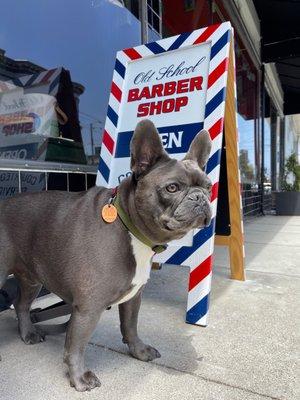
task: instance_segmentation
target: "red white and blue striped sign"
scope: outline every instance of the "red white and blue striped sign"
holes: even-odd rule
[[[175,158],[182,159],[195,135],[203,128],[209,131],[212,141],[212,148],[206,171],[213,184],[211,200],[213,218],[209,228],[193,231],[192,244],[188,246],[184,243],[178,246],[169,246],[167,250],[156,257],[154,261],[191,267],[186,322],[206,326],[208,313],[216,214],[221,152],[230,43],[233,39],[232,28],[229,21],[151,43],[119,51],[117,54],[101,150],[97,180],[98,186],[115,187],[124,178],[130,174],[129,143],[137,122],[144,118],[150,118],[158,128],[165,150]]]
[[[5,81],[0,81],[0,92],[7,92],[16,88],[23,88],[25,94],[32,91],[32,88],[38,86],[39,90],[38,93],[42,93],[51,95],[56,96],[59,87],[60,81],[60,75],[63,68],[57,68],[48,70],[30,75],[15,77],[11,80]]]

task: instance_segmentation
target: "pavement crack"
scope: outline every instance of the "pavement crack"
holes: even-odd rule
[[[201,375],[195,374],[197,373],[187,371],[161,363],[159,363],[152,361],[150,365],[154,365],[163,369],[166,369],[186,374],[195,378],[200,379],[207,382],[213,383],[233,389],[236,389],[244,392],[249,393],[260,396],[266,399],[279,400],[286,400],[281,397],[277,397],[242,387],[243,386],[234,385],[215,379],[205,377]],[[121,351],[105,345],[97,344],[99,343],[88,342],[89,345],[111,351],[116,353],[127,357],[131,356],[127,353]]]

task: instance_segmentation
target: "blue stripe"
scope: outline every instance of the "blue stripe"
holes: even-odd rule
[[[23,87],[23,83],[17,78],[15,78],[11,80],[13,81],[13,82],[16,86]]]
[[[225,102],[225,92],[226,94],[225,88],[222,88],[206,105],[205,112],[205,118],[207,118],[224,100]]]
[[[157,54],[165,52],[166,50],[160,46],[157,42],[153,42],[145,44],[146,47],[155,54]]]
[[[168,50],[174,50],[180,47],[185,40],[191,35],[191,32],[185,32],[187,33],[182,33],[173,43],[169,48]]]
[[[108,117],[115,126],[117,126],[118,120],[118,116],[114,110],[109,106],[108,107],[107,115]]]
[[[62,74],[58,74],[58,76],[50,83],[48,93],[52,93],[53,89],[57,86],[58,87],[61,75]]]
[[[194,324],[205,315],[207,314],[209,306],[209,295],[207,295],[200,301],[196,304],[189,310],[187,311],[186,316],[186,322],[189,323]]]
[[[221,154],[221,150],[217,150],[209,159],[206,166],[206,174],[209,174],[220,162]]]
[[[37,77],[38,77],[39,73],[35,73],[37,74],[32,75],[28,81],[26,82],[24,86],[29,86],[34,82]]]
[[[227,31],[226,31],[218,41],[212,46],[211,51],[211,59],[213,59],[218,52],[228,43],[230,39],[230,35],[231,31],[229,30]]]
[[[125,68],[123,64],[117,59],[116,60],[115,65],[115,69],[122,78],[126,77],[125,76],[126,69]]]
[[[108,182],[110,173],[110,171],[108,167],[101,157],[100,156],[98,169],[99,171],[106,181],[107,182]]]
[[[192,141],[196,135],[203,127],[203,123],[192,123],[194,124],[179,125],[163,127],[158,128],[164,146],[169,154],[187,153],[187,152]],[[115,154],[115,158],[122,158],[130,156],[130,141],[133,135],[133,131],[127,131],[123,132],[119,132],[118,135]],[[176,139],[178,142],[177,144]]]
[[[184,261],[190,256],[201,246],[208,240],[211,238],[214,232],[215,219],[212,219],[211,223],[208,227],[201,230],[195,235],[193,241],[193,245],[189,247],[185,246],[182,247],[175,253],[164,263],[168,264],[174,264],[178,265],[183,264],[184,266]]]

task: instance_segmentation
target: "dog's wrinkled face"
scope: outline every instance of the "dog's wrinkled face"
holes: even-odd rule
[[[148,120],[143,120],[137,126],[131,142],[131,167],[136,181],[135,196],[135,207],[141,219],[150,232],[153,240],[164,242],[180,238],[193,228],[201,228],[210,224],[211,218],[210,197],[211,183],[203,169],[208,159],[211,147],[211,140],[208,133],[203,130],[195,137],[188,152],[181,162],[170,158],[163,148],[158,132],[152,122]]]

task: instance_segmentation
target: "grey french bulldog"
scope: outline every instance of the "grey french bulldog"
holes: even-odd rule
[[[118,188],[116,208],[119,215],[115,221],[110,223],[104,221],[101,216],[102,207],[115,201],[110,188],[94,187],[85,192],[73,193],[55,191],[20,195],[0,202],[0,289],[9,274],[14,274],[20,285],[19,295],[14,305],[18,318],[20,336],[26,344],[34,344],[44,340],[44,333],[33,325],[30,318],[30,307],[43,285],[71,305],[72,310],[66,333],[64,360],[68,367],[70,383],[78,391],[90,390],[100,385],[100,381],[94,373],[85,369],[84,362],[85,349],[103,311],[113,304],[119,304],[120,325],[124,343],[128,345],[130,354],[139,360],[150,361],[161,356],[156,349],[143,343],[136,330],[142,290],[150,275],[152,257],[157,249],[169,241],[181,238],[192,229],[209,225],[211,219],[210,198],[211,183],[203,169],[208,159],[211,147],[211,140],[208,133],[203,130],[194,138],[188,152],[181,162],[170,158],[163,148],[159,135],[153,123],[147,119],[137,123],[130,146],[132,175],[121,182]]]

